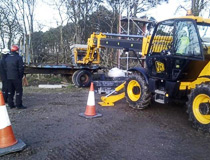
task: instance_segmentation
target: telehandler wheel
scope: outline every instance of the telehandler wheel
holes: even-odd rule
[[[202,85],[198,85],[195,89],[194,88],[191,92],[188,97],[187,108],[187,112],[189,115],[189,121],[192,121],[193,125],[193,127],[199,130],[201,130],[205,132],[210,132],[210,84],[200,84]]]
[[[129,104],[129,106],[135,109],[144,109],[150,105],[151,101],[151,94],[148,89],[148,85],[146,83],[145,79],[139,74],[135,73],[126,81],[125,88],[125,94],[126,100]]]
[[[75,82],[76,86],[81,87],[89,87],[92,79],[92,75],[90,71],[86,70],[82,70],[76,74]]]
[[[76,84],[76,78],[77,74],[82,70],[78,70],[74,72],[72,76],[72,81],[74,85],[78,87],[78,84]]]

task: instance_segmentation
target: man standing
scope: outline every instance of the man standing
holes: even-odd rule
[[[6,72],[5,67],[5,60],[9,53],[10,52],[8,48],[7,50],[6,48],[2,50],[2,55],[0,63],[0,74],[2,82],[2,91],[5,102],[5,103],[9,103],[7,102],[8,98],[8,85]]]
[[[24,66],[23,62],[22,57],[18,54],[19,48],[17,45],[13,45],[11,48],[11,54],[7,56],[6,61],[6,70],[8,82],[8,104],[11,109],[15,107],[13,100],[15,93],[16,95],[16,106],[19,109],[25,109],[27,108],[22,105],[22,97],[23,91],[22,84],[22,80],[24,73]]]
[[[187,49],[190,43],[190,39],[189,38],[186,30],[183,29],[179,31],[178,35],[179,41],[177,46],[177,50],[176,53],[183,55],[189,54],[188,53]]]

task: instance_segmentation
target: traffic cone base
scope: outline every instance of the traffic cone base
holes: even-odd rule
[[[21,151],[26,148],[26,144],[20,139],[18,139],[16,144],[9,147],[4,148],[0,149],[0,156],[1,156],[11,153]]]
[[[79,115],[83,117],[88,119],[100,117],[103,115],[99,113],[96,113],[95,108],[95,106],[91,106],[87,105],[86,108],[86,109],[85,113],[80,113]]]
[[[84,114],[86,113],[80,113],[79,116],[89,119],[100,117],[103,115],[99,113],[97,113],[93,116],[88,116]]]

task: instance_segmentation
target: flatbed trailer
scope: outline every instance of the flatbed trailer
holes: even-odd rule
[[[82,65],[78,66],[62,64],[58,65],[45,64],[41,65],[25,65],[24,74],[56,74],[54,75],[60,74],[60,75],[65,77],[70,80],[71,79],[74,84],[79,87],[85,87],[89,86],[92,80],[92,75],[100,69],[101,69],[100,66],[96,65]]]

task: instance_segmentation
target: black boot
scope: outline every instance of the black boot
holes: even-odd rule
[[[20,106],[18,106],[17,109],[26,109],[28,108],[22,105]]]
[[[9,106],[10,110],[11,109],[15,108],[15,106]]]

